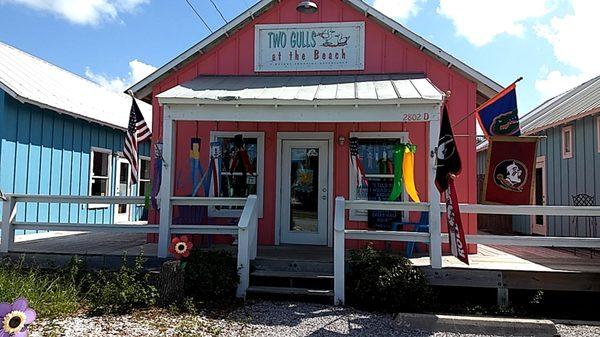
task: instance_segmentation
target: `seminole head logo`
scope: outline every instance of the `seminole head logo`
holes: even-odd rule
[[[491,135],[515,135],[520,129],[519,125],[519,121],[517,109],[500,114],[493,119],[489,129]]]
[[[514,192],[522,192],[528,178],[528,171],[525,165],[517,160],[512,159],[508,160],[505,160],[496,165],[493,176],[494,176],[494,181],[497,186],[506,190]]]

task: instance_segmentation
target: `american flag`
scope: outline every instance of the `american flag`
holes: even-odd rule
[[[352,164],[356,173],[357,183],[357,187],[362,187],[364,182],[364,186],[368,186],[368,182],[366,178],[365,173],[360,157],[358,149],[359,144],[358,143],[358,137],[353,137],[349,139],[349,143],[351,159]]]
[[[132,105],[131,109],[126,140],[125,139],[124,153],[125,157],[129,162],[131,166],[131,179],[133,184],[138,183],[138,143],[150,138],[152,133],[144,119],[144,118],[134,98],[132,96]]]

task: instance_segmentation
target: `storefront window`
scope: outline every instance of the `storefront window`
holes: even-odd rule
[[[222,155],[221,164],[220,189],[220,197],[244,198],[254,194],[258,196],[259,204],[259,216],[261,216],[262,208],[263,155],[264,134],[259,132],[214,132],[211,137],[213,142],[220,142]],[[239,216],[243,207],[222,207],[211,210],[212,216]],[[241,135],[243,139],[243,147],[248,160],[246,160],[244,155],[239,153],[236,143],[235,137]]]
[[[358,137],[358,151],[365,173],[368,186],[357,186],[357,173],[350,164],[350,200],[371,200],[386,201],[392,189],[394,179],[393,152],[394,145],[399,143],[408,142],[408,134],[403,132],[385,132],[381,133],[351,133],[350,137]],[[350,214],[350,219],[354,221],[368,221],[369,216],[369,212],[365,210],[352,210]],[[404,201],[404,193],[402,197]]]

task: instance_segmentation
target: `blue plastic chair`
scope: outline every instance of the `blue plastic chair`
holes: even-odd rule
[[[429,212],[421,212],[420,218],[418,222],[398,222],[392,223],[391,230],[395,231],[399,231],[405,229],[402,227],[409,226],[414,226],[414,232],[429,232]],[[413,253],[416,249],[416,242],[407,242],[406,251],[405,256],[409,258],[413,256]]]

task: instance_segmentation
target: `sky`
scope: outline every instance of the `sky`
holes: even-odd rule
[[[600,7],[599,0],[369,0],[367,1],[408,28],[502,85],[507,86],[520,76],[525,77],[518,87],[519,111],[521,116],[545,100],[600,74],[600,43],[596,43],[600,30],[596,22]],[[169,61],[208,35],[209,31],[184,0],[0,0],[0,41],[9,44],[116,91],[121,91]],[[210,0],[189,0],[213,31],[225,23]],[[256,0],[212,0],[228,22],[253,4]]]

